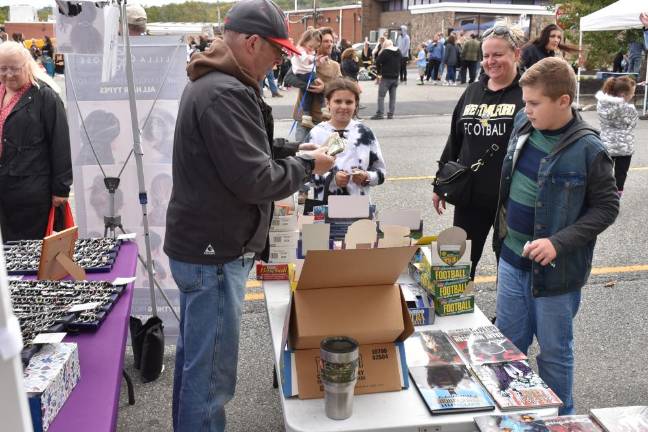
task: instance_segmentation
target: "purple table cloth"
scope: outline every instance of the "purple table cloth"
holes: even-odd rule
[[[115,431],[116,425],[125,349],[131,305],[133,296],[133,284],[130,283],[97,331],[82,333],[65,337],[64,342],[76,342],[78,346],[81,374],[80,380],[49,428],[49,432],[92,432]],[[111,272],[107,273],[88,273],[86,279],[112,281],[118,277],[130,277],[135,276],[137,261],[137,246],[135,242],[126,241],[122,244]],[[35,279],[35,277],[25,277],[25,279]]]

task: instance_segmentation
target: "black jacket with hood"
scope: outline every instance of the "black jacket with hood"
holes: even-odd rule
[[[522,93],[519,83],[519,74],[508,87],[495,91],[487,88],[489,77],[485,74],[477,81],[469,85],[459,100],[453,112],[450,134],[439,162],[457,161],[465,166],[469,167],[483,157],[486,149],[495,144],[498,148],[479,170],[474,175],[471,203],[480,207],[494,207],[497,202],[502,163],[513,126],[515,116],[519,110],[523,108]]]
[[[273,161],[271,148],[273,125],[271,110],[260,98],[258,84],[251,74],[238,64],[229,47],[221,40],[216,39],[207,52],[193,55],[187,69],[190,80],[182,94],[175,130],[173,156],[173,187],[167,213],[167,223],[164,250],[169,257],[180,261],[198,264],[223,264],[251,252],[267,258],[268,234],[272,213],[272,201],[284,198],[295,192],[311,174],[312,162],[296,156]]]

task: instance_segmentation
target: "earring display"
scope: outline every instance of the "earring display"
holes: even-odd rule
[[[110,272],[117,255],[122,240],[110,238],[88,238],[86,239],[78,239],[75,244],[74,261],[88,272]],[[4,251],[7,271],[9,275],[32,275],[38,272],[41,254],[42,244],[42,240],[20,240],[4,243]]]
[[[23,356],[23,363],[37,351],[32,342],[39,333],[93,331],[99,327],[125,289],[126,285],[114,285],[110,282],[100,281],[42,281],[9,281],[9,290],[14,313],[19,321],[24,345]]]

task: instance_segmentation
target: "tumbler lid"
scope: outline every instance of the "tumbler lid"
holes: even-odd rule
[[[331,337],[327,337],[323,339],[320,344],[321,349],[331,353],[339,354],[350,353],[356,350],[359,346],[358,342],[354,339],[350,337],[344,336],[335,336]]]

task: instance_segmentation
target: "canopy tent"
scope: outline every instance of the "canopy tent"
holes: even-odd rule
[[[648,5],[645,0],[620,0],[580,19],[579,50],[582,50],[582,44],[583,32],[590,31],[599,31],[622,30],[642,27],[639,17],[642,12],[648,11]],[[580,75],[581,69],[579,66],[578,73],[577,106],[580,100]],[[648,92],[644,91],[643,114],[646,114],[646,97]],[[645,81],[648,81],[648,70]]]

